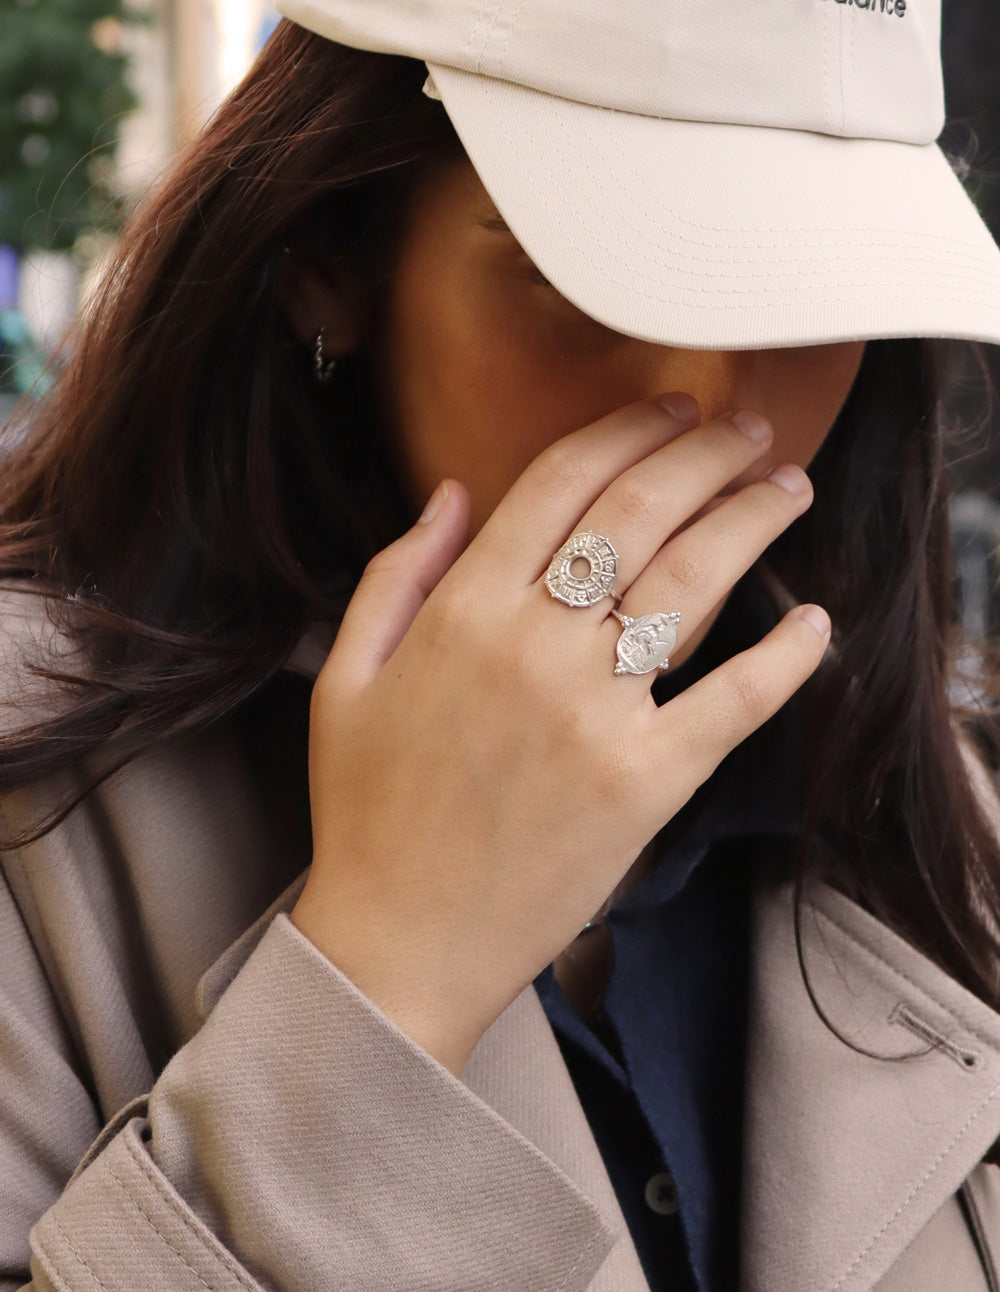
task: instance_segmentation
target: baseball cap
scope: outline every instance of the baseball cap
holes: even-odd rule
[[[897,336],[940,336],[1000,342],[1000,250],[937,143],[945,117],[940,51],[940,0],[278,0],[278,9],[296,23],[341,44],[424,60],[428,73],[423,92],[440,100],[488,194],[524,250],[559,292],[588,315],[622,334],[670,346],[723,349],[761,348]]]

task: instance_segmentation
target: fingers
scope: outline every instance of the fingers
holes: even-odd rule
[[[793,463],[782,464],[762,480],[747,485],[669,540],[629,588],[618,609],[632,618],[656,612],[679,612],[681,617],[677,629],[677,642],[682,645],[782,531],[809,508],[814,494],[807,474]],[[611,618],[605,630],[610,640],[616,640],[621,627]],[[647,684],[656,676],[642,675]]]
[[[761,415],[747,411],[707,424],[682,435],[651,454],[613,480],[578,523],[577,528],[606,535],[619,554],[616,592],[622,596],[674,531],[727,484],[768,453],[772,439],[771,426]]]
[[[527,551],[528,567],[521,566],[519,587],[535,579],[548,564],[554,551],[580,527],[580,518],[611,482],[629,468],[697,424],[700,415],[697,403],[690,395],[675,393],[660,398],[628,405],[548,446],[529,466],[507,492],[476,538],[476,545],[485,559],[502,570],[511,568],[511,542],[513,537],[521,551]]]
[[[424,602],[461,552],[469,520],[469,496],[465,487],[452,479],[441,482],[416,524],[395,542],[377,554],[368,565],[349,604],[324,671],[325,681],[360,687],[373,678],[398,645]]]
[[[630,405],[553,444],[539,456],[512,487],[476,541],[475,559],[497,560],[515,578],[527,576],[527,582],[541,581],[555,551],[573,534],[588,530],[607,538],[618,554],[617,592],[621,596],[665,542],[737,477],[762,473],[767,465],[773,432],[764,416],[748,409],[695,428],[697,404],[689,397],[671,395]],[[521,536],[522,560],[511,560],[511,535]],[[595,613],[598,620],[607,612],[604,604]]]
[[[726,661],[659,708],[651,711],[649,718],[654,734],[648,750],[658,778],[663,779],[662,767],[669,767],[670,796],[683,802],[705,782],[725,756],[779,710],[818,667],[830,638],[829,617],[820,606],[807,605],[795,607],[757,644]]]

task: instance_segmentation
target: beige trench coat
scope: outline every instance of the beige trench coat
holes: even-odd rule
[[[155,747],[96,792],[68,821],[36,845],[3,856],[0,894],[0,1288],[68,1292],[258,1292],[262,1289],[302,1292],[648,1292],[631,1239],[552,1031],[532,987],[484,1035],[459,1080],[390,1023],[287,919],[307,872],[308,858],[276,824],[282,816],[261,751],[274,747],[266,730],[254,742],[235,716],[196,738]],[[861,1045],[884,1054],[932,1050],[901,1064],[866,1058],[841,1044],[821,1023],[804,992],[794,945],[789,891],[762,873],[756,888],[743,1194],[741,1292],[996,1292],[1000,1287],[1000,1168],[978,1164],[1000,1132],[1000,1016],[853,903],[826,886],[813,891],[802,932],[814,988],[832,1020]],[[17,667],[22,643],[44,632],[33,598],[18,596],[3,606],[1,722],[52,703]],[[281,679],[277,715],[303,705],[328,643],[307,636]],[[10,794],[1,806],[9,828],[32,820],[57,785]]]

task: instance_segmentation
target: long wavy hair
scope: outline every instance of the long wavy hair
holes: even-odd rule
[[[362,349],[341,361],[328,387],[312,381],[310,353],[293,338],[276,300],[276,280],[288,247],[333,265],[348,258],[367,286],[373,328],[410,188],[431,164],[463,155],[442,105],[420,93],[426,70],[419,61],[341,47],[284,22],[245,81],[134,217],[82,325],[70,364],[20,442],[9,446],[0,479],[0,579],[47,595],[50,615],[81,648],[87,668],[36,666],[62,699],[54,712],[31,713],[0,738],[0,793],[26,785],[100,749],[110,752],[96,780],[153,742],[202,729],[249,698],[281,667],[310,621],[336,622],[368,558],[411,523]],[[831,611],[835,637],[820,668],[799,692],[809,717],[807,810],[799,877],[815,830],[832,843],[831,879],[999,1009],[1000,842],[975,793],[959,743],[962,732],[995,765],[998,747],[992,670],[984,666],[979,700],[960,706],[951,683],[957,646],[947,512],[949,427],[943,399],[950,366],[969,347],[940,341],[870,341],[851,395],[811,468],[815,504],[767,550],[777,599],[818,600]],[[13,845],[53,827],[89,788],[82,791]]]

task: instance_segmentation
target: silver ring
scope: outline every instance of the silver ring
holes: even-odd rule
[[[616,675],[630,674],[640,675],[657,670],[666,671],[669,666],[668,654],[674,649],[677,639],[676,625],[681,617],[680,612],[658,612],[636,617],[631,617],[613,609],[612,613],[622,626],[622,631],[617,644],[617,663],[614,670]]]
[[[618,566],[618,555],[607,537],[588,531],[583,531],[572,536],[554,555],[545,577],[545,583],[552,597],[574,607],[592,605],[607,596],[615,597],[613,592]],[[573,568],[578,561],[586,563],[586,571],[574,573]]]

